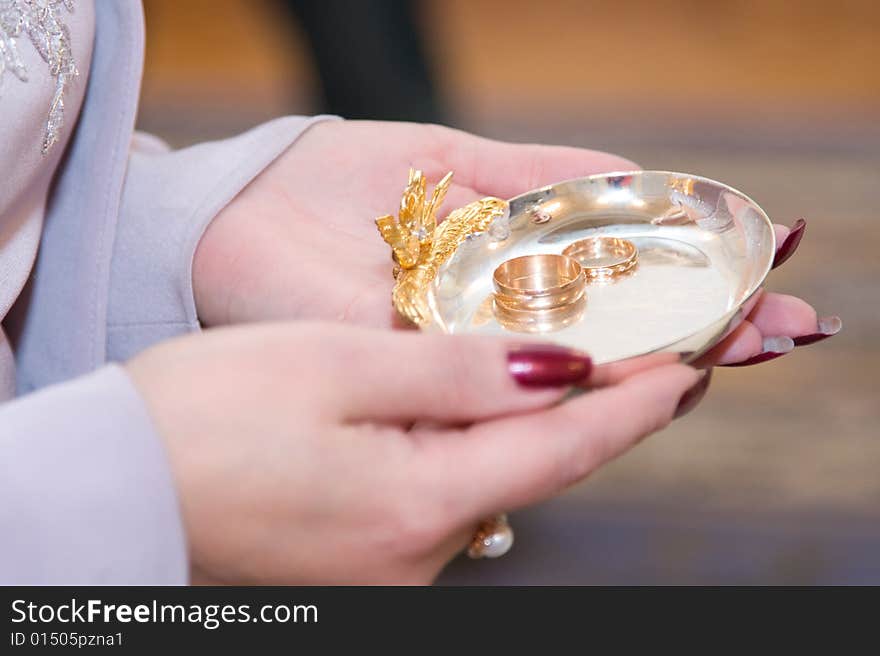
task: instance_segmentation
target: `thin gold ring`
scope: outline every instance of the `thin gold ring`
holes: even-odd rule
[[[630,241],[625,239],[612,237],[592,237],[573,242],[563,251],[563,255],[567,256],[577,261],[582,267],[587,280],[592,281],[608,281],[621,277],[634,269],[638,261],[638,248]]]
[[[495,269],[493,276],[496,304],[511,310],[547,310],[571,304],[584,296],[586,280],[583,269],[575,260],[564,255],[548,254],[522,256],[508,260]]]

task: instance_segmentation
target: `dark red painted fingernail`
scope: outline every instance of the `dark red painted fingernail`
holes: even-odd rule
[[[712,377],[712,368],[701,372],[701,378],[683,394],[677,406],[674,416],[676,419],[682,417],[693,409],[702,399],[705,395]]]
[[[774,269],[778,267],[788,260],[796,251],[803,236],[805,231],[806,223],[805,219],[798,219],[792,226],[788,235],[781,246],[777,250],[772,267]]]
[[[579,351],[551,344],[526,344],[511,348],[508,353],[508,370],[518,384],[524,387],[558,387],[574,385],[586,379],[592,371],[592,362],[589,356]]]
[[[721,366],[733,367],[750,366],[778,358],[790,352],[795,346],[794,341],[789,337],[766,337],[763,342],[763,352],[741,362],[723,365]]]
[[[820,318],[817,323],[817,331],[814,333],[793,338],[794,346],[802,346],[814,343],[835,335],[842,329],[842,320],[836,316]]]

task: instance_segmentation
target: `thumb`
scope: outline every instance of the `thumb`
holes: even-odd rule
[[[468,336],[428,335],[415,333],[343,329],[328,326],[327,330],[334,332],[334,357],[330,367],[323,370],[330,378],[326,383],[334,388],[334,412],[341,412],[346,420],[412,421],[423,420],[451,423],[465,423],[544,407],[560,400],[571,386],[587,383],[592,370],[592,362],[586,354],[565,347],[535,342],[517,342],[504,339]]]

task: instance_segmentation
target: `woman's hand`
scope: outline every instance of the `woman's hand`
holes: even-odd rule
[[[817,317],[816,310],[802,299],[789,295],[760,291],[743,310],[744,319],[735,330],[699,360],[696,366],[711,367],[716,365],[729,366],[748,366],[777,358],[790,352],[797,346],[805,346],[837,334],[842,328],[842,320],[838,316]],[[791,229],[775,224],[777,251],[773,268],[780,266],[793,256],[805,232],[806,222],[798,219]]]
[[[199,318],[208,326],[272,319],[301,319],[338,321],[372,327],[392,328],[395,317],[389,301],[392,284],[390,249],[379,236],[373,219],[398,209],[408,168],[421,168],[429,181],[437,181],[450,170],[456,172],[441,214],[488,195],[508,198],[550,182],[605,171],[635,169],[636,165],[620,157],[583,149],[501,143],[439,126],[388,122],[333,121],[314,125],[216,217],[201,240],[194,262],[194,287]]]
[[[194,285],[199,316],[207,326],[275,319],[331,320],[372,327],[393,327],[395,317],[389,301],[392,283],[389,248],[378,236],[373,219],[398,207],[404,174],[410,166],[423,169],[430,180],[437,180],[449,170],[456,172],[445,206],[446,211],[487,195],[506,198],[555,181],[601,172],[639,168],[635,163],[610,154],[575,148],[500,143],[436,125],[347,121],[319,123],[308,130],[292,147],[238,196],[212,223],[199,245],[194,264]],[[794,346],[834,334],[841,326],[836,316],[819,320],[811,306],[794,297],[770,293],[764,294],[740,328],[704,358],[703,366],[757,363],[790,351]],[[791,229],[777,225],[778,265],[793,255],[805,228],[800,221]]]
[[[486,338],[430,336],[407,332],[374,331],[330,324],[288,323],[220,329],[164,343],[143,353],[125,365],[167,444],[180,498],[195,580],[229,583],[428,583],[469,540],[479,518],[549,498],[663,426],[701,395],[707,379],[668,354],[593,369],[584,355],[561,348]],[[559,404],[572,385],[592,386],[595,390]]]

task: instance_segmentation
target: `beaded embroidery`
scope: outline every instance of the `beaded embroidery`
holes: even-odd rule
[[[62,8],[72,13],[74,9],[74,0],[0,0],[0,86],[7,70],[23,82],[28,81],[28,72],[19,55],[17,41],[22,35],[26,35],[46,63],[55,81],[55,87],[46,122],[46,129],[41,148],[44,156],[58,140],[63,123],[64,113],[64,95],[70,80],[78,74],[72,55],[69,31],[61,17]]]

